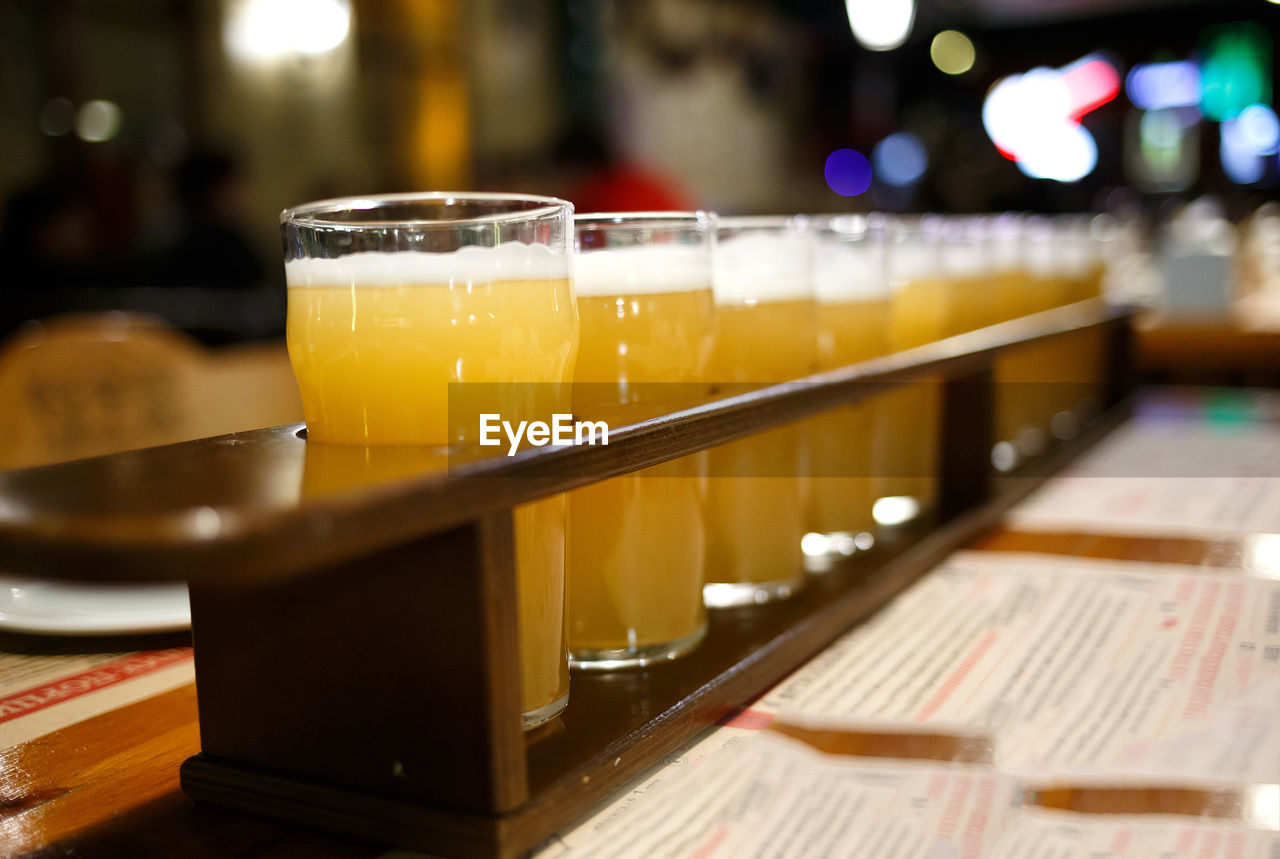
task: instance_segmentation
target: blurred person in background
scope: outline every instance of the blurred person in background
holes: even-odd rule
[[[674,178],[624,158],[611,149],[601,133],[593,129],[578,127],[567,132],[556,147],[554,159],[561,166],[562,174],[558,195],[572,202],[577,213],[602,212],[687,211],[696,208],[692,195],[685,192]]]
[[[93,285],[95,278],[95,264],[98,258],[93,208],[81,184],[56,176],[50,176],[11,195],[4,208],[3,220],[0,224],[0,248],[8,275],[0,292],[0,336],[5,336],[27,319],[40,318],[71,308],[74,291]]]
[[[228,154],[213,150],[194,150],[177,167],[174,177],[175,190],[180,207],[176,227],[171,239],[158,251],[152,279],[159,285],[241,289],[257,288],[265,285],[265,265],[245,236],[242,226],[247,208],[245,182],[236,160]]]

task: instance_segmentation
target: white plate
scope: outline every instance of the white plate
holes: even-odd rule
[[[75,583],[0,574],[0,630],[25,633],[71,635],[117,634],[157,632],[187,629],[191,623],[186,583],[147,584]]]

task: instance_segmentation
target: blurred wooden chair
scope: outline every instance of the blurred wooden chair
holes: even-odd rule
[[[301,420],[301,405],[283,344],[206,350],[190,337],[156,318],[113,311],[96,314],[59,317],[25,326],[0,349],[0,469],[18,468],[163,444]]]

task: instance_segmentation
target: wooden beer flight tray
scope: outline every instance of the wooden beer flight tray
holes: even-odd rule
[[[1122,418],[1129,386],[1130,313],[1091,299],[794,383],[772,386],[611,432],[608,447],[543,448],[418,478],[299,499],[298,484],[305,442],[295,424],[0,475],[0,567],[17,573],[95,580],[187,579],[190,588],[202,753],[183,764],[181,785],[194,798],[446,855],[507,857],[528,851],[712,724],[753,699],[899,592],[953,549],[992,525],[1009,506]],[[874,552],[819,577],[791,601],[713,612],[704,644],[687,658],[645,670],[573,675],[569,707],[559,719],[527,736],[522,731],[511,513],[513,505],[715,446],[920,377],[943,378],[938,516],[881,541]],[[1107,412],[1078,436],[1006,479],[992,474],[994,356],[1011,346],[1091,328],[1104,332]]]

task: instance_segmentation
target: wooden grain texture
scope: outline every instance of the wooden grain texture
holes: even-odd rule
[[[961,376],[984,371],[992,354],[1010,345],[1099,325],[1120,330],[1127,327],[1129,315],[1096,302],[1082,302],[806,379],[752,391],[613,431],[608,446],[534,449],[448,469],[404,474],[396,479],[319,494],[303,493],[300,476],[305,470],[306,446],[290,426],[0,475],[0,564],[11,570],[55,577],[69,574],[106,579],[176,578],[230,587],[290,577],[455,526],[543,496],[692,453],[865,396],[885,385],[941,372]]]
[[[201,745],[206,754],[379,796],[460,811],[507,811],[521,804],[528,795],[521,721],[521,690],[511,516],[494,516],[473,525],[419,540],[311,576],[256,589],[250,598],[231,591],[191,586],[192,626],[200,701]]]
[[[453,814],[249,766],[241,762],[202,755],[183,768],[183,783],[193,796],[248,810],[263,810],[286,819],[341,831],[392,838],[399,844],[449,856],[517,856],[537,845],[733,710],[753,700],[902,591],[954,550],[996,526],[1006,509],[1110,430],[1128,411],[1122,407],[1100,419],[1078,438],[1035,461],[1018,479],[1001,481],[990,502],[944,521],[924,521],[886,536],[874,552],[814,578],[792,599],[746,608],[711,612],[709,633],[702,646],[681,660],[641,671],[574,675],[570,705],[554,728],[531,741],[528,750],[530,801],[506,815]]]
[[[1280,326],[1251,328],[1245,320],[1180,320],[1151,317],[1135,330],[1135,359],[1141,372],[1148,379],[1186,384],[1240,384],[1273,385],[1280,381]]]
[[[62,840],[81,830],[105,822],[123,810],[176,791],[179,766],[185,758],[199,750],[194,685],[188,685],[127,707],[106,713],[0,752],[0,844],[13,853]]]
[[[211,695],[203,754],[189,761],[182,776],[193,794],[245,809],[411,845],[443,847],[461,855],[517,855],[589,809],[729,711],[762,692],[906,587],[953,549],[995,525],[1003,511],[1108,427],[1106,420],[1080,439],[1037,461],[1017,479],[996,481],[991,501],[890,537],[873,557],[822,576],[796,599],[756,608],[715,613],[706,645],[685,660],[646,671],[575,678],[571,707],[556,725],[530,738],[527,759],[529,799],[521,805],[523,773],[509,762],[515,742],[490,727],[499,722],[514,729],[510,700],[514,674],[490,673],[509,633],[484,633],[499,649],[480,658],[472,676],[448,680],[449,666],[409,664],[413,674],[461,691],[469,702],[459,710],[476,737],[456,738],[457,724],[406,724],[426,703],[415,694],[402,714],[389,708],[399,687],[381,687],[389,667],[340,685],[339,707],[371,692],[379,701],[371,718],[387,718],[385,736],[354,720],[335,724],[353,728],[354,736],[334,744],[330,761],[302,718],[323,690],[326,663],[353,672],[378,663],[378,654],[341,654],[341,631],[356,641],[376,642],[389,634],[377,626],[391,602],[422,603],[422,592],[377,584],[377,572],[401,546],[474,526],[522,501],[695,451],[846,402],[888,383],[940,372],[987,381],[990,355],[1009,344],[1095,325],[1123,328],[1126,316],[1083,303],[812,379],[755,391],[622,430],[607,447],[539,451],[441,473],[400,474],[391,482],[307,496],[301,489],[307,446],[289,427],[10,475],[0,481],[0,562],[59,572],[76,563],[106,576],[191,576],[196,610],[197,669],[202,697]],[[441,745],[456,740],[438,787],[401,791],[387,784],[385,741],[414,730],[440,734],[419,742],[409,759],[416,769]],[[341,622],[339,578],[316,573],[347,564],[345,578],[368,576],[380,608],[361,604],[353,614],[367,619],[347,630]],[[455,570],[449,586],[492,597],[506,574],[488,578],[473,554]],[[310,599],[321,604],[311,617],[280,633],[265,633]],[[389,666],[410,646],[411,625],[397,622],[395,651],[379,654]],[[267,588],[261,609],[236,610],[247,601],[232,585]],[[270,685],[300,659],[306,666],[295,681]],[[438,605],[422,615],[426,623],[450,623]],[[464,610],[457,621],[466,625],[496,623]],[[169,797],[139,815],[173,813]],[[457,776],[467,761],[480,761],[479,773]],[[361,760],[360,749],[371,741],[374,753]],[[445,795],[455,782],[463,799]]]
[[[0,832],[5,851],[36,856],[130,857],[179,856],[201,859],[226,856],[295,857],[372,857],[382,854],[388,842],[349,838],[248,813],[192,804],[177,789],[178,762],[198,749],[193,688],[188,686],[95,718],[2,753],[3,793]],[[599,722],[600,702],[609,702],[622,719],[655,721],[659,727],[672,718],[662,696],[678,692],[682,680],[664,671],[681,663],[650,670],[597,676],[595,690],[588,692],[575,676],[575,700],[566,716],[582,713],[579,721],[552,725],[529,753],[536,784],[546,782],[542,760],[567,755],[576,733],[598,747],[577,752],[579,763],[607,748],[588,730]],[[1078,534],[1029,534],[994,528],[967,545],[993,551],[1047,551],[1093,557],[1239,568],[1245,540],[1195,541]],[[1111,792],[1067,786],[1042,791],[1030,798],[1042,806],[1098,813],[1113,811],[1207,815],[1239,820],[1240,798],[1227,792],[1187,792],[1154,785]],[[947,757],[945,746],[965,757],[981,757],[980,751],[945,738],[901,749],[904,754],[931,759]],[[839,752],[884,751],[898,740],[838,737],[816,740]],[[732,617],[718,613],[711,641],[724,631],[746,631],[766,621],[744,611]],[[869,565],[849,564],[839,574],[853,580],[870,573]],[[759,668],[748,663],[741,672],[748,675]],[[823,596],[821,578],[814,593]]]

